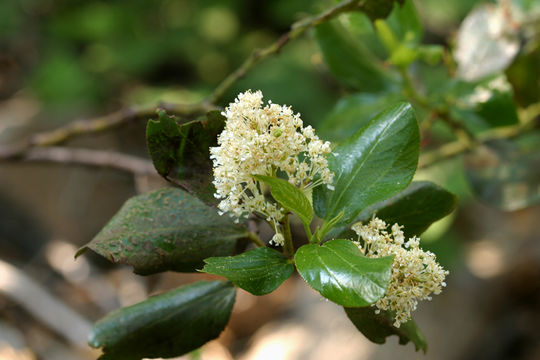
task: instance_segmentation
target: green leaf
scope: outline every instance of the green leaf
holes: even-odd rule
[[[114,311],[96,323],[89,336],[89,344],[94,348],[102,347],[104,352],[100,360],[129,360],[161,357],[168,358],[182,355],[198,348],[207,342],[218,337],[226,325],[230,317],[235,298],[236,290],[232,284],[219,281],[208,282],[203,281],[181,287],[172,291],[152,297],[140,303]]]
[[[284,281],[292,275],[294,268],[290,260],[274,249],[264,247],[255,249],[239,255],[231,257],[212,257],[204,260],[206,264],[202,270],[203,272],[223,276],[239,287],[255,295],[262,295],[267,294],[275,290]]]
[[[210,147],[217,146],[217,136],[223,130],[225,122],[225,117],[218,111],[209,111],[204,118],[192,121],[181,125],[180,130],[182,136],[182,140],[179,150],[179,156],[177,166],[177,178],[194,192],[205,202],[215,204],[216,200],[214,196],[215,188],[212,183],[213,178],[212,171],[212,162],[210,159]]]
[[[387,89],[392,86],[393,78],[389,74],[388,69],[384,69],[382,65],[376,57],[360,42],[356,39],[338,22],[336,20],[323,23],[317,26],[315,32],[318,43],[324,57],[325,61],[333,75],[346,85],[356,89],[368,92],[379,92]]]
[[[303,279],[323,296],[338,304],[351,307],[366,306],[375,302],[384,295],[390,278],[393,256],[378,258],[368,258],[364,256],[355,244],[348,240],[339,239],[329,241],[320,246],[313,244],[305,245],[299,248],[295,256],[296,267]]]
[[[302,222],[307,226],[309,226],[313,218],[313,210],[309,200],[302,191],[287,181],[279,178],[260,175],[253,175],[257,180],[261,181],[270,187],[271,193],[275,200],[282,205],[285,209],[296,213]]]
[[[370,93],[358,93],[341,98],[333,109],[317,126],[317,132],[321,138],[334,142],[343,140],[363,127],[377,114],[385,108],[387,104],[402,100],[403,95],[395,93],[380,93],[376,94]]]
[[[423,60],[427,65],[434,66],[440,63],[443,58],[445,50],[443,46],[439,45],[423,45],[418,48],[418,52],[419,58]]]
[[[381,61],[387,58],[387,52],[377,35],[374,29],[373,23],[366,14],[357,11],[344,14],[340,16],[346,19],[343,24],[351,33],[356,39],[362,43]]]
[[[192,271],[202,268],[204,258],[214,256],[227,256],[235,253],[238,239],[245,237],[246,230],[234,224],[229,217],[219,216],[216,210],[206,205],[198,199],[182,190],[174,188],[166,188],[130,198],[109,222],[80,253],[87,247],[115,263],[133,265],[135,273],[145,275],[168,270],[179,271]]]
[[[384,18],[388,16],[391,12],[395,2],[402,4],[406,0],[368,0],[363,2],[361,8],[363,12],[367,15],[373,20],[380,18]]]
[[[317,227],[317,230],[314,235],[315,241],[316,243],[320,243],[324,238],[324,237],[330,230],[334,228],[336,224],[340,221],[344,214],[344,213],[343,209],[340,213],[333,218],[328,220],[325,220],[322,226],[321,227]],[[343,238],[352,238],[355,236],[347,236]],[[340,237],[338,236],[334,236],[333,238]]]
[[[424,232],[434,222],[444,217],[452,212],[455,208],[457,204],[457,197],[453,194],[433,183],[425,181],[420,182],[414,182],[404,190],[391,198],[379,203],[373,205],[367,208],[359,214],[356,221],[366,222],[374,215],[383,220],[390,225],[397,223],[404,226],[403,230],[406,237],[418,236]],[[340,231],[338,233],[340,237],[356,237],[355,233],[349,231],[344,233]]]
[[[387,312],[383,311],[379,314],[375,314],[374,308],[370,307],[348,308],[344,308],[347,315],[356,328],[371,341],[378,344],[384,344],[388,336],[397,335],[399,338],[399,344],[404,345],[411,341],[415,346],[416,351],[422,349],[425,353],[427,349],[427,343],[422,333],[414,321],[410,320],[397,328],[392,325],[393,321],[391,315]]]
[[[503,74],[480,82],[469,83],[462,81],[454,81],[450,86],[449,93],[456,98],[455,101],[456,105],[451,110],[454,117],[461,119],[470,130],[476,133],[493,128],[518,124],[519,121],[512,87]]]
[[[479,116],[487,122],[492,127],[500,127],[504,126],[515,125],[519,123],[516,105],[513,98],[513,92],[510,88],[505,91],[494,90],[488,100],[477,105],[476,110]]]
[[[380,113],[368,123],[365,127],[337,146],[334,151],[338,155],[329,158],[329,169],[334,172],[334,192],[323,187],[314,188],[313,197],[315,211],[320,218],[331,219],[343,210],[344,215],[338,225],[349,223],[356,217],[361,210],[372,204],[386,199],[407,187],[411,180],[416,170],[419,152],[419,130],[412,107],[406,103],[399,103]]]
[[[178,151],[177,151],[181,141],[181,135],[178,126],[174,117],[168,116],[164,110],[158,110],[159,119],[157,121],[153,120],[148,120],[146,131],[146,138],[148,150],[156,169],[160,175],[166,177],[170,172],[177,162],[178,155]]]
[[[217,136],[223,130],[225,119],[218,110],[207,113],[206,117],[178,125],[174,117],[167,116],[164,111],[159,111],[159,121],[149,120],[147,127],[147,145],[155,167],[159,174],[173,182],[180,181],[182,185],[198,195],[203,200],[208,203],[215,203],[216,199],[214,197],[215,189],[212,183],[212,163],[210,159],[209,148],[217,145]]]
[[[491,141],[481,146],[477,147],[465,157],[466,173],[473,191],[480,199],[488,204],[507,211],[515,211],[540,202],[540,155],[538,151],[538,145],[540,141],[540,131],[533,131],[519,137],[513,141],[509,140],[503,140]]]
[[[405,0],[402,5],[395,4],[392,12],[386,20],[388,26],[392,29],[393,33],[399,37],[402,42],[413,43],[417,44],[421,43],[423,35],[423,27],[417,10],[413,0]]]

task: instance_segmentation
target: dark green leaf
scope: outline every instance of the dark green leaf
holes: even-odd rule
[[[358,308],[344,308],[347,315],[356,328],[371,341],[378,344],[385,344],[387,336],[397,335],[399,338],[399,343],[404,345],[411,341],[415,346],[416,351],[422,349],[425,353],[427,349],[427,343],[421,331],[413,320],[408,321],[397,328],[392,325],[393,322],[390,314],[384,311],[379,314],[375,314],[373,307],[360,307]]]
[[[383,220],[390,225],[397,223],[404,226],[403,230],[406,237],[418,236],[426,230],[434,222],[444,217],[452,212],[455,208],[457,204],[457,197],[453,194],[435,184],[425,181],[420,182],[413,182],[404,190],[388,200],[372,205],[360,213],[356,220],[364,222],[368,221],[374,214],[379,218]],[[335,233],[342,237],[357,238],[350,230],[344,233],[340,231]]]
[[[316,243],[320,243],[324,238],[327,233],[332,229],[336,230],[335,229],[335,225],[340,221],[344,214],[344,213],[343,209],[340,213],[333,218],[324,222],[322,226],[323,227],[317,227],[317,230],[314,235],[315,241]],[[344,227],[341,227],[339,232],[335,232],[335,234],[340,234],[342,230],[343,232]],[[355,236],[344,236],[340,238],[352,238]],[[341,236],[334,236],[331,238],[335,238],[338,237],[338,238]]]
[[[115,263],[124,263],[133,266],[137,274],[145,275],[168,270],[179,271],[192,271],[202,268],[204,258],[214,256],[234,255],[238,238],[246,237],[246,230],[234,224],[229,217],[218,215],[215,209],[208,206],[193,196],[179,189],[173,188],[165,188],[131,198],[123,206],[120,210],[86,247],[91,249]]]
[[[498,127],[518,124],[519,122],[516,105],[513,98],[513,93],[510,88],[508,91],[493,90],[488,100],[478,104],[476,111],[480,117],[486,121],[491,127]]]
[[[387,109],[375,117],[362,129],[357,132],[344,142],[338,145],[334,151],[338,155],[329,157],[329,168],[335,173],[334,182],[335,191],[331,191],[324,187],[314,188],[313,199],[316,213],[322,218],[327,220],[336,216],[340,211],[344,210],[344,215],[338,224],[351,223],[361,210],[372,204],[386,199],[407,187],[411,180],[416,170],[419,152],[419,131],[413,109],[409,104],[400,103]]]
[[[223,129],[225,122],[225,117],[218,111],[212,111],[206,114],[206,119],[195,120],[181,125],[180,130],[182,138],[179,148],[179,154],[175,176],[185,185],[193,191],[204,201],[208,203],[216,203],[214,195],[215,189],[212,183],[213,178],[212,173],[212,162],[210,158],[209,148],[217,145],[217,136]]]
[[[285,209],[296,213],[302,222],[308,226],[311,222],[313,218],[313,210],[310,202],[303,192],[285,180],[273,177],[258,175],[253,175],[257,180],[261,181],[270,187],[271,193],[275,200],[282,205]]]
[[[106,360],[132,360],[150,357],[163,357],[167,358],[182,355],[198,348],[207,342],[218,337],[228,322],[234,302],[236,290],[232,284],[219,281],[208,282],[202,281],[159,295],[155,296],[137,304],[114,311],[96,323],[89,336],[89,344],[94,348],[103,347],[104,355],[99,359]]]
[[[292,275],[294,268],[290,260],[275,250],[266,247],[255,249],[239,255],[231,257],[212,257],[205,260],[206,265],[201,271],[225,277],[236,285],[249,292],[255,295],[262,295],[267,294],[275,290],[284,281]]]
[[[466,173],[474,193],[482,200],[491,205],[509,211],[519,210],[540,201],[540,155],[538,151],[538,144],[540,144],[540,132],[536,131],[523,135],[514,141],[506,140],[491,141],[477,148],[465,157]]]
[[[329,241],[320,246],[313,244],[305,245],[299,248],[295,256],[297,270],[306,282],[325,297],[340,305],[354,307],[370,305],[375,302],[384,295],[390,278],[391,268],[393,260],[392,256],[380,258],[368,258],[364,256],[355,244],[348,240],[339,239]]]
[[[403,99],[402,94],[390,93],[381,93],[377,94],[367,93],[358,93],[341,99],[330,113],[317,127],[317,132],[320,137],[333,142],[342,141],[366,125],[374,116],[380,112],[390,103],[394,103]]]
[[[146,138],[148,150],[156,169],[161,176],[167,176],[178,161],[178,150],[181,140],[181,135],[178,126],[174,117],[170,117],[162,110],[158,110],[159,119],[157,121],[153,120],[148,120],[146,131]]]
[[[378,59],[360,42],[353,38],[347,30],[335,20],[326,22],[316,27],[316,37],[327,65],[332,74],[346,85],[359,90],[371,92],[378,92],[388,89],[392,84],[392,78],[389,74],[388,70],[383,68]]]
[[[209,157],[209,147],[217,145],[217,136],[222,131],[224,124],[224,118],[219,111],[210,111],[204,119],[195,120],[178,125],[173,117],[167,116],[164,111],[159,111],[159,121],[149,120],[147,127],[147,145],[151,156],[158,173],[164,177],[173,181],[180,181],[182,185],[194,192],[203,200],[208,203],[212,203],[216,201],[213,195],[215,191],[212,181],[212,163]]]
[[[516,105],[513,98],[513,91],[511,86],[503,75],[499,75],[479,82],[474,82],[454,81],[450,83],[448,93],[455,98],[456,106],[451,109],[454,117],[461,120],[470,130],[476,133],[487,130],[491,128],[511,125],[515,125],[519,122]]]
[[[362,11],[365,13],[373,20],[380,18],[384,18],[388,16],[391,12],[395,2],[402,4],[406,0],[368,0],[363,2],[362,7]]]

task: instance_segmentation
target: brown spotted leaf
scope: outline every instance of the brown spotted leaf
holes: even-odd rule
[[[103,229],[95,236],[93,240],[79,251],[79,256],[87,247],[113,262],[132,265],[136,274],[146,275],[169,270],[184,272],[194,271],[203,267],[203,259],[214,256],[228,256],[237,252],[238,240],[245,237],[247,230],[234,224],[229,217],[219,215],[215,209],[206,205],[200,200],[184,191],[176,188],[166,188],[130,198]]]

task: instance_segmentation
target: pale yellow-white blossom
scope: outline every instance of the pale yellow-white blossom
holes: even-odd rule
[[[284,215],[284,210],[277,204],[268,200],[263,192],[264,186],[255,179],[252,175],[283,176],[291,183],[308,194],[313,187],[324,184],[331,188],[333,174],[328,168],[326,156],[331,153],[330,143],[320,140],[311,126],[304,127],[299,113],[295,114],[290,107],[269,102],[264,106],[262,91],[247,91],[238,95],[234,102],[229,105],[222,114],[227,118],[223,132],[218,137],[218,146],[210,148],[211,158],[213,162],[214,184],[216,188],[215,197],[221,200],[218,206],[221,212],[227,212],[238,219],[256,213],[263,215],[276,232],[271,242],[282,245],[284,240],[279,223]]]
[[[411,319],[411,312],[415,310],[419,300],[431,300],[431,294],[439,294],[446,285],[444,281],[448,271],[444,270],[441,265],[437,263],[435,254],[429,251],[422,250],[419,246],[419,238],[415,237],[406,240],[401,226],[395,223],[388,232],[388,225],[382,220],[374,217],[365,225],[357,223],[351,227],[359,236],[358,246],[367,257],[375,258],[394,255],[389,285],[384,296],[374,304],[377,313],[383,310],[395,314],[393,326],[397,327]]]

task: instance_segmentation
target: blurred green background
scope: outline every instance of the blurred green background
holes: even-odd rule
[[[27,91],[40,102],[45,116],[52,113],[57,121],[84,110],[96,113],[130,104],[154,103],[160,100],[184,102],[196,101],[209,94],[214,87],[255,49],[270,44],[293,23],[332,4],[330,1],[286,0],[257,2],[236,0],[232,1],[142,0],[84,1],[21,0],[0,2],[0,64],[1,68],[0,97],[8,98],[18,91]],[[321,70],[322,64],[315,44],[308,35],[286,46],[281,55],[260,65],[232,90],[224,100],[225,105],[240,89],[251,88],[262,89],[266,97],[278,103],[294,104],[295,109],[303,114],[306,121],[315,123],[322,118],[340,95],[339,87]],[[430,40],[442,41],[455,29],[459,21],[476,2],[464,0],[449,2],[421,1]]]

